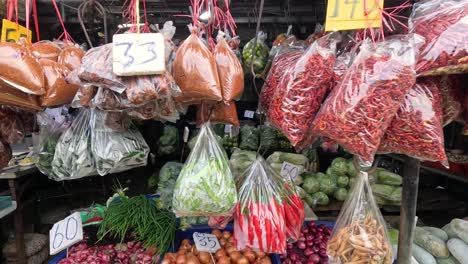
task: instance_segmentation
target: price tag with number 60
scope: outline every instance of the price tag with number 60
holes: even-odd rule
[[[219,249],[221,248],[220,244],[216,236],[212,234],[195,232],[193,235],[194,242],[196,247],[198,251],[209,252],[214,253]]]
[[[54,255],[67,248],[82,240],[83,240],[83,233],[81,216],[79,212],[76,212],[64,219],[54,224],[52,228],[49,232],[50,255]]]
[[[139,34],[133,33],[131,34],[117,34],[113,36],[113,71],[116,75],[121,76],[160,74],[165,71],[165,47],[164,38],[161,33],[145,33]]]

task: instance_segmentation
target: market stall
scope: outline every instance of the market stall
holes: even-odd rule
[[[2,256],[7,263],[79,263],[176,264],[331,263],[335,264],[394,263],[467,264],[468,233],[468,198],[463,190],[468,182],[467,149],[468,106],[466,85],[468,69],[467,33],[468,1],[421,0],[415,3],[392,1],[328,1],[325,5],[303,1],[260,0],[253,3],[217,0],[163,1],[26,1],[24,7],[14,0],[5,0],[0,50],[0,179],[8,180],[10,190],[0,182],[0,212],[14,213],[15,234],[7,237]],[[36,222],[22,216],[34,214]],[[254,17],[243,17],[252,8]]]

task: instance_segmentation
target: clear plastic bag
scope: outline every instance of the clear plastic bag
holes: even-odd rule
[[[178,48],[173,65],[173,76],[177,84],[180,88],[182,92],[181,96],[177,97],[177,101],[184,104],[191,104],[199,102],[203,100],[222,101],[222,95],[215,59],[208,49],[199,38],[195,29],[193,29],[191,34]]]
[[[84,51],[80,48],[76,46],[66,46],[60,53],[58,59],[57,58],[58,63],[64,66],[65,66],[71,71],[75,70],[80,68],[83,56],[85,55]]]
[[[217,44],[215,47],[213,54],[215,59],[220,83],[222,92],[223,99],[226,103],[234,100],[238,100],[242,95],[244,88],[244,75],[241,63],[239,61],[234,53],[231,49],[228,44],[224,38],[224,33],[219,30],[217,38]]]
[[[96,86],[109,88],[121,94],[126,88],[126,87],[121,78],[120,78],[113,73],[112,66],[113,61],[112,50],[112,44],[107,44],[102,46],[101,46],[88,50],[82,59],[82,63],[79,72],[79,76],[81,80],[85,83],[92,84]]]
[[[42,67],[30,53],[27,49],[19,44],[8,42],[0,43],[0,68],[2,69],[0,72],[0,79],[4,84],[3,86],[7,85],[12,88],[17,89],[27,94],[42,95],[45,93],[44,85],[45,87],[44,73]]]
[[[213,104],[207,103],[203,103],[198,106],[197,117],[197,124],[200,125],[207,121],[209,121],[214,124],[222,123],[223,124],[230,124],[236,127],[240,126],[237,114],[236,106],[234,102],[231,102],[228,104],[221,102]]]
[[[333,89],[316,116],[313,125],[313,133],[330,138],[352,153],[359,157],[363,166],[370,166],[386,130],[398,110],[399,106],[408,90],[412,87],[415,81],[415,73],[414,69],[415,59],[415,48],[418,38],[411,35],[396,35],[381,42],[373,43],[369,40],[365,41],[349,70],[345,74],[341,83]]]
[[[238,191],[239,201],[235,208],[234,219],[234,242],[238,250],[247,248],[268,253],[285,253],[287,241],[286,232],[286,217],[282,197],[284,185],[284,180],[277,174],[272,169],[260,155],[252,164],[239,179],[241,183]]]
[[[224,150],[216,139],[216,135],[212,129],[210,123],[205,123],[201,128],[194,147],[189,156],[177,180],[174,191],[173,202],[173,207],[174,213],[178,216],[229,216],[237,201],[237,195],[235,183],[230,169],[227,156]]]
[[[41,41],[33,43],[30,47],[30,48],[32,55],[38,59],[48,59],[57,62],[60,52],[61,54],[61,49],[56,43],[49,41]]]
[[[424,37],[426,42],[420,49],[420,58],[416,66],[416,70],[419,75],[437,75],[453,73],[462,73],[468,71],[468,51],[467,46],[466,31],[468,27],[468,2],[464,1],[452,0],[440,1],[442,0],[425,0],[414,4],[412,13],[408,22],[410,32],[418,34]]]
[[[0,138],[0,169],[2,169],[7,166],[9,162],[12,158],[12,150],[9,144],[1,137]]]
[[[0,136],[9,144],[13,144],[20,143],[23,139],[25,135],[23,124],[21,120],[18,115],[18,113],[9,107],[5,106],[0,106]]]
[[[41,98],[41,105],[44,107],[51,107],[58,106],[71,103],[80,86],[67,82],[65,78],[69,74],[70,70],[65,66],[53,61],[47,59],[43,59],[38,61],[43,68],[46,81],[46,92]]]
[[[120,94],[109,89],[100,87],[98,90],[91,103],[92,106],[95,107],[100,110],[113,111],[121,111],[129,108],[129,104],[125,99],[122,94]]]
[[[95,161],[91,151],[91,128],[90,124],[91,114],[91,110],[84,108],[82,108],[70,126],[70,127],[65,130],[58,141],[55,150],[54,157],[52,161],[52,169],[53,173],[50,177],[56,181],[76,179],[97,174]]]
[[[50,117],[47,113],[43,112],[39,112],[36,116],[37,123],[39,127],[39,137],[38,144],[34,147],[34,151],[38,157],[36,163],[36,165],[40,172],[52,179],[57,178],[53,173],[52,163],[54,158],[56,146],[62,133],[67,129],[70,123],[66,121],[59,123]]]
[[[339,35],[336,33],[331,33],[315,41],[297,61],[288,68],[282,68],[283,74],[281,79],[276,89],[268,110],[268,119],[271,123],[282,131],[288,138],[293,146],[300,149],[312,144],[317,137],[313,136],[310,132],[313,120],[331,86],[334,75],[333,68],[335,64],[335,59],[336,45],[339,40]]]
[[[242,52],[244,65],[246,72],[251,73],[253,66],[253,71],[257,74],[262,73],[262,72],[266,66],[268,60],[269,50],[268,46],[264,43],[267,38],[267,34],[262,31],[258,32],[256,46],[254,47],[255,38],[246,43]]]
[[[171,75],[167,72],[159,75],[144,76],[128,77],[124,78],[124,83],[125,81],[127,87],[125,91],[128,101],[132,104],[136,105],[140,105],[157,99],[164,96],[176,96],[180,94],[180,90]]]
[[[146,165],[149,152],[149,148],[140,132],[130,124],[130,120],[120,116],[108,117],[109,113],[97,110],[93,110],[91,114],[91,151],[96,163],[97,173],[102,176],[112,173],[115,173]],[[117,123],[118,127],[110,125],[108,118],[116,119],[112,123]]]
[[[95,96],[97,92],[97,87],[88,84],[84,84],[86,85],[81,86],[76,93],[72,101],[71,106],[75,108],[84,107],[90,107],[92,100]]]
[[[379,152],[384,153],[399,153],[425,161],[439,161],[443,164],[448,167],[448,163],[444,146],[444,136],[442,126],[443,118],[441,102],[442,100],[437,84],[434,80],[427,78],[418,78],[416,84],[409,90],[399,108],[393,120],[387,130],[379,148]]]
[[[272,66],[269,72],[266,80],[262,88],[260,95],[260,110],[268,111],[271,102],[274,94],[282,77],[284,73],[284,69],[288,68],[295,64],[303,54],[305,50],[298,48],[284,48],[280,50],[272,62]]]
[[[392,264],[394,259],[391,245],[384,220],[376,203],[369,182],[367,173],[361,171],[355,184],[350,194],[342,207],[332,234],[327,245],[327,253],[329,256],[329,263],[334,264],[359,263],[371,263]]]
[[[352,57],[353,57],[351,52],[343,52],[343,53],[338,56],[337,56],[333,70],[334,72],[334,86],[337,86],[341,81],[345,73],[348,69],[352,61]]]
[[[160,31],[161,34],[163,34],[165,42],[165,53],[166,71],[168,72],[172,72],[173,60],[174,62],[175,55],[177,48],[173,42],[172,39],[176,31],[176,27],[174,26],[172,21],[166,21],[163,26],[163,27]]]

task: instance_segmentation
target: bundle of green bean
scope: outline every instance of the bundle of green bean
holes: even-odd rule
[[[145,247],[158,247],[158,253],[164,253],[172,242],[174,238],[176,229],[176,217],[172,212],[165,210],[157,209],[153,202],[144,195],[141,195],[129,198],[122,196],[117,200],[110,203],[105,213],[103,221],[98,232],[99,240],[108,235],[122,241],[132,233],[135,237],[135,241],[142,241]]]

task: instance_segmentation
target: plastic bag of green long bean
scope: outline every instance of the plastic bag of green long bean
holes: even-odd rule
[[[119,123],[123,122],[128,123],[118,127],[114,126],[110,127],[106,121],[108,113],[100,110],[93,110],[91,114],[91,150],[95,160],[98,174],[102,176],[107,174],[119,172],[146,165],[149,152],[149,147],[140,132],[131,124],[129,119],[116,117],[117,119],[115,123]]]
[[[176,182],[173,199],[173,211],[178,216],[228,216],[237,201],[237,195],[235,183],[230,169],[227,156],[221,145],[216,139],[216,135],[211,127],[210,123],[205,123],[201,128],[194,147],[191,152]]]
[[[52,161],[52,168],[53,174],[48,176],[57,181],[76,179],[97,174],[95,161],[91,152],[91,128],[90,124],[91,114],[91,110],[84,108],[82,108],[70,126],[60,137],[55,148],[54,157]]]

